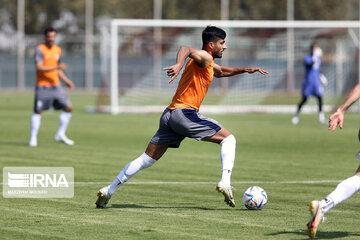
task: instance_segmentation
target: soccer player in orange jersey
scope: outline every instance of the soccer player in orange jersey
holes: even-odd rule
[[[164,69],[170,78],[169,84],[175,79],[184,65],[187,58],[189,59],[179,82],[178,87],[170,105],[165,109],[160,119],[159,129],[150,141],[144,153],[139,157],[133,161],[127,164],[111,184],[99,190],[97,194],[98,198],[96,202],[97,208],[105,208],[110,198],[116,190],[138,172],[143,169],[151,166],[160,159],[169,147],[178,148],[182,140],[186,137],[193,138],[199,140],[220,144],[221,148],[222,177],[216,187],[217,190],[224,195],[226,203],[231,207],[235,207],[230,181],[231,174],[234,163],[236,142],[235,137],[225,128],[221,124],[214,120],[201,115],[198,111],[203,100],[214,77],[227,77],[243,73],[253,73],[258,72],[262,74],[267,74],[268,72],[259,68],[254,67],[248,68],[228,67],[220,66],[214,63],[214,58],[221,58],[226,48],[225,38],[227,34],[221,29],[213,26],[209,26],[204,29],[202,34],[203,46],[201,50],[197,50],[190,47],[180,47],[177,56],[177,61],[175,65]]]
[[[54,46],[57,31],[53,28],[48,28],[44,30],[45,43],[38,46],[35,53],[36,75],[36,86],[35,95],[34,112],[31,118],[31,126],[29,146],[33,147],[37,147],[37,135],[40,127],[42,111],[47,110],[52,106],[57,110],[61,109],[63,110],[59,117],[59,125],[58,130],[55,136],[55,141],[62,142],[68,145],[74,145],[74,141],[66,137],[65,133],[72,115],[72,106],[68,97],[60,84],[60,78],[71,90],[74,86],[73,82],[62,72],[67,69],[67,65],[65,63],[61,63],[61,48],[55,45]]]

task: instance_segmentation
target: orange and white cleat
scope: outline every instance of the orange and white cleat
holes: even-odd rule
[[[314,239],[316,235],[319,224],[324,221],[324,219],[320,201],[314,200],[315,201],[311,201],[309,205],[309,210],[311,215],[311,219],[310,220],[307,224],[308,232],[308,236],[312,239]]]
[[[98,198],[96,202],[96,208],[102,208],[100,209],[106,208],[106,206],[108,203],[111,197],[110,193],[109,195],[109,190],[110,186],[106,186],[106,187],[101,188],[97,193]]]
[[[221,180],[217,185],[216,188],[216,190],[220,193],[222,193],[225,198],[225,200],[224,200],[230,207],[234,207],[236,206],[235,203],[232,192],[232,187],[229,185],[224,184]]]

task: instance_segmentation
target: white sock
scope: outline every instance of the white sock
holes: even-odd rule
[[[229,136],[222,140],[221,144],[220,142],[221,148],[221,154],[220,152],[222,167],[222,177],[221,181],[225,183],[226,184],[230,185],[230,180],[235,158],[236,140],[234,136],[233,135],[229,135]]]
[[[147,168],[153,165],[156,161],[156,160],[150,157],[145,153],[144,152],[141,156],[126,165],[111,184],[110,186],[109,193],[111,195],[113,195],[117,189],[142,169]]]
[[[319,112],[318,116],[319,120],[321,123],[325,122],[325,117],[324,112],[320,111],[322,112]]]
[[[71,118],[72,114],[71,112],[67,112],[63,111],[59,116],[59,126],[57,131],[57,135],[65,135],[66,130]]]
[[[30,139],[37,139],[37,135],[40,127],[41,121],[41,114],[33,113],[31,117],[30,135]]]
[[[335,190],[331,193],[324,199],[321,201],[322,205],[322,210],[324,214],[334,207],[338,204],[344,201],[352,196],[352,195],[360,190],[360,177],[359,177],[355,175],[351,177],[342,181],[342,182],[338,184]]]

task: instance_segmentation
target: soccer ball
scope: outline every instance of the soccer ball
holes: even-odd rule
[[[251,186],[244,192],[243,197],[243,202],[245,206],[249,209],[257,209],[259,210],[263,208],[266,204],[268,200],[267,194],[265,191],[265,190],[258,186]]]

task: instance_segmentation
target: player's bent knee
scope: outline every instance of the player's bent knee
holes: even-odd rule
[[[355,173],[355,175],[359,176],[360,178],[360,166],[359,166]]]
[[[145,151],[146,154],[151,158],[157,160],[161,158],[166,151],[168,147],[167,145],[159,145],[151,143],[149,143]]]
[[[72,112],[72,106],[66,106],[66,108],[65,106],[63,110],[66,112]]]
[[[141,162],[142,168],[147,168],[152,166],[157,160],[154,159],[149,156],[145,153],[144,153],[141,159],[142,160]]]
[[[236,145],[236,137],[235,139],[234,134],[233,136],[232,134],[228,136],[221,141],[220,145],[226,144],[231,145],[235,147]]]

